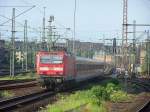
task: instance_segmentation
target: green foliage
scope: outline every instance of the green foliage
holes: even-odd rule
[[[1,91],[0,93],[0,97],[7,98],[13,97],[14,95],[12,92],[8,91]]]
[[[127,93],[124,92],[119,90],[120,91],[113,92],[110,96],[110,100],[114,102],[118,102],[125,101],[129,99],[129,95],[128,97]]]
[[[148,65],[150,67],[150,43],[148,41],[146,44],[146,54],[144,58],[144,62],[142,66],[142,74],[146,74],[146,73],[148,70]],[[149,68],[149,69],[150,69],[150,68]]]
[[[47,109],[41,111],[44,112],[63,112],[74,109],[79,111],[80,112],[84,111],[87,112],[107,112],[107,111],[104,105],[105,101],[110,101],[117,102],[124,101],[130,98],[129,97],[123,90],[122,92],[121,85],[120,86],[119,81],[113,79],[108,82],[106,82],[106,84],[102,86],[102,85],[95,86],[90,89],[82,91],[78,91],[73,94],[70,95],[66,97],[62,96],[60,96],[61,100],[57,101],[55,104],[49,105],[48,105]],[[81,105],[84,105],[82,108]]]
[[[36,73],[31,72],[33,73],[20,74],[15,75],[17,76],[12,77],[8,76],[4,77],[1,77],[0,80],[15,80],[28,79],[36,79],[37,76]]]
[[[93,103],[95,103],[99,105],[101,104],[101,101],[106,100],[110,99],[109,98],[109,95],[107,91],[104,87],[100,86],[95,86],[97,87],[93,87],[91,90],[93,95]]]
[[[70,95],[69,97],[61,97],[61,100],[57,102],[53,105],[49,105],[47,108],[48,112],[63,112],[67,110],[70,110],[74,108],[80,107],[80,105],[82,105],[86,104],[90,102],[90,98],[89,96],[90,94],[89,93],[91,92],[87,91],[79,91],[75,93]]]
[[[51,106],[53,107],[49,107],[48,111],[45,112],[64,112],[61,108],[56,106]]]
[[[75,112],[107,112],[107,110],[103,104],[99,105],[95,105],[90,103],[91,104],[87,104],[84,109],[85,110],[79,109]]]
[[[112,79],[108,82],[115,84],[115,85],[119,85],[119,81],[116,79]]]
[[[106,87],[106,90],[108,94],[112,94],[112,93],[121,89],[119,85],[117,87],[116,85],[112,83],[108,83]]]

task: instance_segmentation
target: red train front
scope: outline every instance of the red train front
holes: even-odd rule
[[[58,51],[46,52],[42,51],[44,52],[38,52],[36,62],[37,73],[39,74],[40,78],[39,78],[42,85],[47,87],[48,88],[53,88],[59,84],[65,81],[73,80],[75,76],[75,57],[70,54],[69,54],[64,51]]]

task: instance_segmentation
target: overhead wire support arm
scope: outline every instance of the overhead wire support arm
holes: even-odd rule
[[[17,6],[13,5],[15,6],[11,5],[13,6],[9,5],[8,6],[6,5],[7,6],[2,5],[4,6],[0,5],[0,7],[33,7],[31,6],[19,6],[15,5]]]
[[[35,5],[30,8],[15,16],[15,19],[21,15],[29,11],[35,7],[37,7]],[[11,20],[7,20],[7,21],[0,24],[0,26],[1,26],[9,22]]]
[[[150,26],[150,24],[136,24],[135,26]],[[135,25],[133,24],[122,24],[125,26],[133,26]]]

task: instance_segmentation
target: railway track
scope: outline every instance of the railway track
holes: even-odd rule
[[[30,73],[31,72],[35,72],[35,70],[32,70],[28,71],[15,71],[15,75],[22,74]],[[7,76],[11,73],[8,71],[0,71],[0,76],[4,77],[2,76]]]
[[[3,111],[8,112],[13,111],[13,110],[24,106],[27,105],[32,102],[40,100],[44,98],[49,97],[56,94],[55,93],[55,92],[44,90],[34,93],[26,95],[13,98],[1,101],[0,102],[0,111]]]
[[[137,79],[136,78],[135,83],[143,87],[146,91],[146,92],[150,92],[150,81],[148,80],[143,80]],[[150,99],[146,100],[148,101],[144,101],[146,102],[142,105],[141,106],[136,112],[150,112]]]
[[[150,84],[145,83],[138,80],[129,80],[129,82],[133,83],[144,88],[146,92],[150,92]]]
[[[150,100],[146,102],[145,101],[145,105],[144,103],[139,110],[136,112],[150,112]]]
[[[18,97],[16,97],[9,99],[0,101],[0,112],[3,111],[7,112],[14,111],[19,109],[23,109],[25,107],[30,105],[31,104],[32,104],[42,101],[42,100],[50,98],[54,96],[58,93],[62,93],[64,92],[71,93],[72,91],[76,91],[84,88],[84,85],[86,88],[86,84],[85,84],[81,86],[81,84],[78,84],[78,85],[68,88],[67,88],[64,90],[53,91],[43,90],[36,93],[34,93]],[[96,81],[99,79],[95,79]],[[88,81],[85,83],[89,83]],[[40,108],[38,107],[40,106],[36,107],[36,108]],[[32,110],[31,108],[30,111]]]
[[[150,92],[150,87],[149,80],[133,79],[135,80],[129,80],[127,81],[137,85],[141,87],[146,91],[144,92]],[[147,99],[144,99],[144,103],[142,100],[143,104],[142,102],[138,107],[135,107],[135,112],[150,112],[150,99],[148,96]]]
[[[9,82],[6,81],[5,83],[2,84],[2,83],[0,84],[0,90],[10,90],[10,89],[16,89],[16,88],[32,87],[32,86],[35,86],[36,84],[38,84],[38,81],[35,80],[26,80],[26,81],[24,80],[23,81],[18,81],[18,82],[13,81],[14,82],[9,84]],[[6,82],[7,82],[7,83]]]
[[[26,82],[35,81],[37,79],[19,79],[17,80],[0,80],[0,86],[3,85],[11,84],[22,83]]]

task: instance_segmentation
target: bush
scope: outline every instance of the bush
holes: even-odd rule
[[[103,102],[101,101],[105,101],[109,100],[115,102],[123,101],[127,99],[128,99],[127,93],[126,93],[122,91],[121,90],[121,86],[119,85],[119,81],[115,80],[111,80],[110,83],[106,84],[108,85],[102,86],[98,86],[94,87],[91,89],[92,99],[93,103],[95,103],[99,105]]]
[[[110,98],[109,94],[104,87],[100,86],[95,86],[97,87],[93,87],[91,90],[91,91],[93,95],[92,94],[93,102],[93,103],[97,103],[98,105],[102,103],[100,102],[104,100],[109,100],[109,96]]]
[[[128,100],[129,97],[128,97],[127,93],[126,93],[122,91],[117,91],[113,93],[110,95],[110,100],[114,102],[119,102]]]
[[[111,94],[112,93],[116,90],[116,86],[115,88],[116,85],[112,83],[108,83],[110,84],[107,84],[106,89],[107,93]]]
[[[119,81],[116,79],[112,79],[108,82],[115,84],[115,85],[119,85]]]
[[[122,88],[118,85],[116,85],[112,83],[108,83],[106,86],[106,91],[110,94],[111,94],[116,91],[120,90]]]
[[[49,106],[48,109],[48,111],[42,111],[45,112],[65,112],[59,107],[53,106]]]

